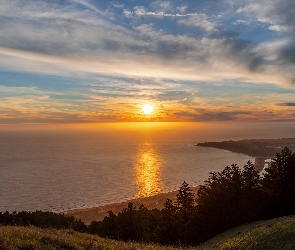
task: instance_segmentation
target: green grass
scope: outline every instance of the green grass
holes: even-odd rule
[[[236,250],[245,250],[243,249],[252,250],[294,250],[295,248],[295,216],[288,216],[265,221],[261,221],[243,225],[230,230],[223,233],[211,239],[200,246],[200,249],[210,249],[214,250],[218,249],[229,250],[229,249]]]
[[[80,249],[113,250],[175,250],[184,248],[178,248],[166,247],[154,244],[137,243],[129,242],[124,242],[107,239],[88,234],[80,233],[70,230],[44,229],[33,227],[26,227],[0,226],[0,250],[9,249],[16,249],[29,250],[34,249],[38,250],[57,249]],[[188,248],[198,250],[245,250],[243,249],[252,250],[295,250],[295,216],[288,216],[265,221],[261,221],[243,225],[230,230],[219,235],[199,246]]]
[[[40,250],[58,249],[73,250],[79,249],[113,250],[174,250],[177,248],[159,246],[155,244],[148,244],[128,242],[122,242],[103,238],[88,234],[80,233],[70,230],[44,229],[33,227],[28,227],[0,226],[0,250],[9,249],[16,249],[29,250],[33,249]]]

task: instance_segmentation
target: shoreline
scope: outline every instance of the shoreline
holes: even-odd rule
[[[271,158],[275,157],[276,153],[279,153],[284,147],[288,147],[292,150],[295,150],[295,138],[283,138],[279,139],[254,139],[230,140],[226,141],[208,142],[198,143],[194,146],[209,147],[218,149],[227,150],[231,152],[238,153],[246,155],[257,158]]]
[[[280,150],[283,145],[288,146],[292,148],[295,147],[295,138],[283,138],[281,139],[253,139],[233,141],[211,142],[199,143],[194,146],[209,147],[231,151],[231,152],[244,154],[255,158],[254,164],[255,168],[258,172],[262,171],[265,164],[265,160],[274,157],[275,153]],[[142,204],[149,209],[162,209],[165,202],[168,198],[175,202],[178,190],[166,193],[162,193],[152,196],[133,199],[123,202],[109,204],[90,208],[86,208],[74,209],[63,212],[66,216],[72,216],[77,219],[81,219],[85,224],[89,224],[93,221],[102,221],[108,214],[107,212],[111,210],[116,215],[128,206],[128,202],[132,202],[137,209]],[[190,187],[195,194],[200,186]]]
[[[142,204],[149,209],[155,209],[153,208],[162,209],[163,205],[167,199],[171,199],[172,201],[176,201],[176,195],[178,192],[178,190],[165,193],[160,193],[156,195],[152,196],[133,199],[123,202],[109,204],[90,208],[85,208],[69,210],[62,213],[68,216],[72,216],[77,219],[81,219],[85,224],[89,225],[93,221],[100,221],[104,219],[104,217],[108,215],[107,212],[111,210],[116,215],[123,210],[122,209],[127,207],[128,202],[132,202],[137,209]],[[195,194],[196,194],[200,186],[190,187]]]
[[[292,150],[295,150],[295,138],[283,138],[279,139],[248,139],[223,141],[198,143],[194,146],[204,147],[208,147],[225,150],[235,153],[247,155],[255,158],[253,163],[255,167],[256,171],[261,172],[264,168],[266,160],[270,160],[274,158],[284,147],[288,147]]]

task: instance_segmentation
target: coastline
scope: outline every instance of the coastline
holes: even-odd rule
[[[246,139],[234,141],[232,140],[227,141],[209,142],[199,143],[195,146],[204,147],[209,147],[218,149],[227,150],[236,153],[247,155],[255,158],[254,164],[255,168],[258,172],[261,172],[265,166],[266,160],[270,160],[274,158],[276,154],[280,152],[284,147],[288,147],[292,150],[295,150],[295,138],[283,138],[279,139]]]
[[[132,202],[137,209],[142,204],[149,209],[155,209],[153,208],[162,209],[163,205],[167,199],[171,199],[172,201],[176,201],[176,195],[178,192],[178,190],[175,191],[173,191],[166,193],[160,193],[156,195],[147,197],[132,199],[125,202],[109,204],[90,208],[76,209],[70,210],[63,212],[65,215],[74,217],[77,219],[81,219],[85,224],[89,225],[93,221],[99,221],[103,220],[106,215],[107,217],[107,212],[111,210],[116,214],[122,211],[122,209],[127,207],[128,202]],[[200,186],[195,187],[191,187],[193,194],[197,192]]]
[[[276,152],[280,151],[283,146],[295,147],[295,138],[284,138],[280,139],[256,139],[232,141],[212,142],[199,143],[195,146],[207,147],[211,147],[230,151],[232,152],[244,154],[250,156],[255,157],[254,165],[257,171],[261,172],[265,164],[265,160],[274,157]],[[110,210],[115,214],[117,214],[127,207],[128,202],[132,202],[137,209],[142,204],[149,209],[162,209],[165,202],[168,198],[175,202],[178,190],[165,193],[161,193],[153,196],[133,199],[124,202],[118,203],[114,203],[90,208],[86,208],[69,210],[64,212],[65,215],[74,217],[77,219],[81,219],[85,224],[89,224],[93,221],[99,221],[103,220]],[[192,191],[196,193],[200,186],[195,187],[191,187]]]
[[[279,153],[284,147],[288,147],[292,150],[295,150],[295,138],[283,138],[279,139],[247,139],[239,140],[233,141],[235,140],[223,141],[211,142],[197,143],[196,146],[205,147],[209,147],[219,149],[227,150],[236,153],[247,155],[252,157],[263,158],[270,158],[275,157],[276,153]]]

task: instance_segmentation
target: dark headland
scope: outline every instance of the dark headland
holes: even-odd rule
[[[227,150],[235,153],[239,153],[253,157],[255,157],[255,164],[257,171],[261,171],[264,165],[265,160],[274,158],[277,153],[281,152],[284,147],[287,147],[293,151],[295,150],[295,138],[283,138],[279,139],[246,139],[234,141],[232,140],[228,141],[214,142],[209,142],[199,143],[195,146],[207,147],[211,147],[219,149]]]

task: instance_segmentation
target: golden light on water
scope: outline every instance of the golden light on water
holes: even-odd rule
[[[138,158],[136,165],[136,180],[139,190],[138,196],[143,197],[151,196],[162,191],[163,188],[160,179],[161,166],[159,157],[156,152],[153,145],[149,143],[143,145],[143,147],[139,153]]]

